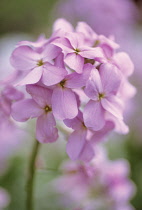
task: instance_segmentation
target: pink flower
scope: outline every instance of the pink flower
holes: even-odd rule
[[[66,33],[64,37],[59,38],[54,41],[53,40],[53,44],[61,48],[64,55],[64,61],[68,67],[69,66],[72,69],[76,71],[78,73],[82,73],[85,60],[84,60],[85,58],[99,60],[99,58],[103,58],[103,56],[104,56],[102,51],[101,48],[98,47],[94,48],[87,47],[84,42],[83,33],[79,33],[71,32],[70,33]]]
[[[120,100],[119,99],[116,95],[121,83],[121,75],[120,75],[118,70],[116,67],[109,64],[104,64],[100,66],[99,71],[97,69],[93,69],[91,73],[90,79],[88,81],[86,85],[85,92],[87,96],[91,99],[87,104],[84,110],[84,115],[83,113],[85,125],[90,128],[91,128],[96,131],[101,129],[104,126],[105,122],[105,113],[106,111],[110,113],[119,119],[123,119]]]
[[[52,92],[51,90],[34,85],[28,85],[27,87],[27,91],[32,97],[32,99],[25,99],[20,101],[13,104],[12,108],[12,112],[11,114],[14,119],[18,121],[22,122],[26,121],[31,118],[37,118],[36,129],[36,139],[42,143],[52,142],[57,140],[58,136],[58,131],[56,127],[55,128],[56,124],[54,117],[52,113],[51,100]],[[20,111],[23,110],[22,112]]]
[[[54,59],[58,56],[60,52],[59,48],[49,43],[45,45],[44,46],[41,52],[36,51],[36,50],[29,46],[24,45],[22,46],[18,46],[13,52],[11,56],[11,63],[15,69],[19,70],[24,71],[26,72],[26,76],[23,78],[24,79],[17,84],[19,85],[34,84],[38,82],[41,78],[41,80],[44,84],[48,86],[56,84],[62,80],[66,74],[66,73],[65,69],[55,66],[52,64]]]
[[[72,89],[75,88],[79,88],[84,87],[89,77],[92,66],[89,64],[85,64],[83,70],[82,74],[79,74],[75,72],[68,75],[53,89],[52,102],[52,107],[54,114],[58,120],[59,119],[63,120],[66,119],[71,119],[77,116],[78,112],[78,108],[76,96]]]

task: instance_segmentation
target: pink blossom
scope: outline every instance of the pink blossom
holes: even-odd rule
[[[43,88],[39,86],[33,85],[28,85],[27,87],[27,91],[32,97],[32,99],[25,99],[20,101],[13,104],[12,109],[12,117],[16,120],[22,122],[26,121],[31,118],[37,118],[36,129],[36,137],[40,142],[44,143],[56,141],[58,137],[58,132],[56,126],[55,128],[56,124],[52,111],[51,102],[52,91],[46,88]],[[20,112],[22,108],[23,112]]]
[[[113,66],[108,64],[106,65],[104,64],[100,66],[99,73],[97,69],[92,70],[90,78],[87,83],[86,85],[85,92],[90,99],[91,99],[87,104],[84,110],[84,121],[86,126],[91,128],[94,130],[99,130],[104,126],[105,122],[105,113],[106,111],[110,113],[119,119],[123,119],[121,107],[121,105],[117,96],[116,98],[116,94],[119,88],[121,81],[121,74],[120,76],[118,69]]]
[[[13,52],[11,56],[11,63],[15,69],[19,70],[24,71],[26,72],[26,76],[23,78],[24,79],[17,84],[19,85],[34,84],[38,82],[41,79],[44,84],[48,86],[53,85],[59,82],[63,79],[66,74],[66,72],[63,68],[57,67],[52,64],[53,63],[53,59],[57,57],[60,53],[60,49],[57,47],[49,43],[50,44],[45,45],[42,51],[43,52],[37,52],[36,50],[29,46],[24,45],[20,46],[17,47]]]
[[[70,205],[70,209],[78,209],[80,208],[84,210],[88,209],[91,210],[99,210],[104,208],[107,210],[113,209],[111,210],[126,209],[133,209],[129,203],[129,201],[135,192],[135,186],[128,177],[129,173],[129,166],[126,160],[121,159],[114,161],[110,161],[105,154],[105,150],[101,147],[97,147],[96,152],[96,156],[90,164],[82,164],[70,162],[69,161],[63,164],[62,168],[63,175],[58,178],[53,182],[54,188],[59,194],[63,206]],[[62,196],[66,198],[66,204]]]

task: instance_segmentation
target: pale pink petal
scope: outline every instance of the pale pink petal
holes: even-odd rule
[[[72,32],[74,30],[72,25],[70,24],[71,23],[62,18],[60,18],[56,20],[53,25],[53,31],[56,31],[60,29],[70,32]]]
[[[14,86],[8,85],[10,86],[6,86],[4,90],[2,92],[3,97],[4,97],[11,100],[12,101],[16,101],[20,100],[24,98],[24,93],[20,91],[13,87]]]
[[[88,80],[92,69],[92,65],[90,64],[85,64],[84,67],[82,74],[79,74],[75,72],[66,76],[66,81],[65,86],[69,88],[79,88],[85,86],[87,81]]]
[[[71,53],[67,55],[66,56],[64,60],[67,65],[72,69],[76,71],[78,73],[82,73],[84,64],[84,58],[82,58],[78,53],[77,55],[74,51],[74,53]]]
[[[64,61],[64,57],[63,53],[61,53],[53,60],[55,61],[54,65],[60,67],[60,68],[64,68],[65,69]]]
[[[58,56],[61,51],[62,50],[58,47],[52,44],[47,44],[47,46],[46,44],[42,53],[43,58],[43,62],[50,62],[51,61]]]
[[[19,82],[17,82],[19,83],[15,85],[21,85],[34,84],[38,82],[41,78],[43,71],[43,67],[38,67],[34,68],[31,72],[28,73],[26,77]]]
[[[95,101],[90,100],[87,104],[84,109],[83,115],[84,119],[84,122],[87,127],[95,131],[97,131],[101,129],[102,129],[105,124],[104,114],[104,110],[102,106],[101,105],[100,101],[95,102]]]
[[[22,100],[13,104],[12,106],[12,110],[11,114],[13,118],[17,121],[22,122],[26,121],[31,118],[34,118],[40,116],[43,112],[43,111],[33,99],[25,99],[27,100]]]
[[[50,86],[58,83],[65,78],[66,74],[67,76],[67,71],[63,68],[57,67],[52,65],[46,64],[48,65],[44,65],[44,67],[42,79],[43,84],[46,84],[44,85]]]
[[[87,130],[83,129],[85,130],[80,129],[82,130],[77,130],[73,132],[70,136],[66,147],[66,151],[70,158],[73,160],[79,159],[79,157],[85,143]]]
[[[117,65],[118,65],[119,68],[126,77],[131,75],[132,74],[134,70],[134,66],[130,58],[127,53],[123,52],[119,52],[121,53],[117,53],[114,57],[114,61],[115,60]]]
[[[67,119],[71,119],[77,116],[78,112],[77,102],[76,99],[75,95],[72,90],[65,88],[60,87],[56,87],[53,91],[52,100],[52,105],[53,113],[57,119],[61,119],[62,120]]]
[[[16,48],[13,52],[10,59],[11,63],[13,67],[19,70],[28,70],[33,69],[36,65],[38,60],[40,59],[39,54],[34,51],[31,47],[27,46],[20,46]]]
[[[121,82],[121,75],[119,71],[114,65],[108,64],[103,64],[101,65],[99,70],[102,83],[103,89],[104,89],[105,95],[113,94],[117,94],[116,93],[118,90],[120,86]]]
[[[103,93],[103,90],[100,76],[98,70],[94,68],[91,72],[90,78],[89,79],[87,83],[86,84],[85,90],[84,90],[86,95],[90,98],[97,101],[98,99],[99,101],[99,93]]]
[[[82,51],[78,53],[80,54],[80,55],[85,58],[95,59],[96,61],[100,61],[99,60],[104,58],[104,54],[101,48],[100,47],[92,48],[88,48],[90,47],[83,49],[79,49]]]
[[[110,96],[112,97],[102,98],[101,103],[104,109],[116,117],[120,119],[123,119],[122,111],[123,113],[122,107],[121,100],[117,100],[119,99],[115,96]]]
[[[92,161],[91,160],[94,156],[95,154],[93,149],[90,143],[91,142],[85,141],[85,143],[80,154],[78,159],[86,162]]]
[[[71,44],[73,49],[77,49],[78,47],[78,43],[79,45],[78,40],[78,34],[74,32],[70,32],[65,34],[66,38],[70,41]]]
[[[43,108],[47,105],[51,105],[51,102],[52,90],[50,90],[44,87],[44,88],[40,86],[36,85],[27,85],[26,88],[27,92],[31,95],[35,102],[42,108]]]
[[[36,129],[36,137],[39,142],[43,143],[47,143],[56,141],[58,137],[58,131],[56,127],[55,128],[56,124],[56,123],[52,113],[50,112],[46,113],[48,114],[44,114],[40,116],[37,120]]]
[[[113,122],[111,121],[107,121],[103,128],[100,130],[95,132],[91,139],[91,142],[95,143],[100,141],[104,140],[104,139],[109,133],[110,132],[114,129],[115,126]]]
[[[71,119],[65,119],[64,122],[66,126],[75,130],[78,130],[82,128],[83,126],[83,115],[81,111],[79,110],[78,114],[75,118]]]
[[[65,54],[74,52],[74,50],[72,46],[71,45],[70,41],[66,38],[62,38],[64,37],[60,38],[59,38],[53,41],[52,44],[53,44],[61,48],[63,53]]]

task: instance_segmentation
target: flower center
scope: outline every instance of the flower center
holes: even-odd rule
[[[63,87],[64,87],[66,80],[62,80],[60,83],[60,86]]]
[[[77,54],[81,51],[80,50],[76,48],[75,50],[74,48],[75,53]]]
[[[52,110],[47,104],[44,108],[44,109],[46,113],[52,111]]]
[[[44,63],[42,59],[41,59],[37,62],[37,66],[42,66]]]
[[[105,94],[103,93],[99,93],[98,97],[100,101],[102,98],[104,98]]]

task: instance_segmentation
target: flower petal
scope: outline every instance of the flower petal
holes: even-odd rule
[[[122,112],[123,111],[122,108],[122,104],[120,102],[122,101],[118,100],[119,99],[115,96],[110,96],[112,97],[102,98],[101,103],[103,107],[103,108],[116,117],[120,119],[123,119]]]
[[[16,48],[13,52],[10,59],[12,66],[19,70],[28,70],[33,69],[36,65],[38,60],[40,59],[39,54],[34,51],[31,47],[27,46],[20,46]]]
[[[52,90],[50,90],[44,87],[44,88],[40,86],[36,85],[27,85],[26,88],[27,92],[31,95],[34,101],[42,108],[43,108],[47,105],[51,105],[51,102]]]
[[[91,160],[94,156],[95,154],[93,149],[90,143],[91,142],[85,141],[85,143],[80,154],[78,159],[86,162],[92,161]]]
[[[94,68],[91,72],[90,78],[89,79],[86,84],[85,90],[84,90],[86,95],[90,98],[94,100],[98,100],[99,98],[99,93],[103,93],[103,90],[101,81],[100,76],[98,70]]]
[[[79,53],[82,57],[91,59],[95,59],[97,61],[101,61],[99,60],[104,58],[104,55],[102,49],[100,47],[92,48],[91,47],[89,48],[90,47],[82,49],[80,53]]]
[[[98,142],[102,140],[106,137],[106,134],[107,136],[109,132],[113,130],[115,126],[113,122],[111,121],[107,121],[103,128],[100,130],[95,132],[93,136],[91,138],[91,142],[94,143]]]
[[[35,68],[27,74],[27,76],[19,82],[17,82],[19,83],[15,85],[20,85],[20,86],[29,84],[33,84],[37,83],[40,79],[42,75],[43,71],[43,67],[37,67]]]
[[[52,65],[46,64],[44,67],[43,75],[42,77],[42,81],[45,85],[49,86],[59,83],[60,81],[64,79],[67,74],[67,71],[63,68],[57,67]]]
[[[121,53],[117,53],[114,57],[114,61],[115,59],[116,63],[122,72],[126,77],[131,75],[132,74],[134,70],[134,66],[130,58],[127,53],[123,52],[119,52]]]
[[[77,102],[76,99],[75,95],[73,91],[69,89],[60,87],[56,87],[53,91],[52,100],[52,105],[53,113],[57,118],[58,119],[64,120],[65,119],[71,119],[77,116],[78,112]]]
[[[105,123],[104,114],[104,110],[100,102],[101,101],[95,101],[97,102],[90,100],[87,104],[84,109],[83,118],[84,116],[84,122],[87,127],[95,131],[97,131],[103,128],[103,127]]]
[[[103,64],[101,65],[99,70],[102,83],[103,88],[105,93],[105,95],[113,94],[117,94],[116,93],[118,90],[120,86],[121,82],[121,77],[120,72],[117,68],[116,66],[109,64]]]
[[[52,44],[47,43],[49,44],[45,45],[44,49],[42,53],[43,58],[43,62],[50,62],[51,61],[58,56],[61,51],[62,50],[58,47]]]
[[[52,113],[50,112],[46,113],[48,114],[44,114],[40,116],[37,120],[36,129],[36,137],[39,142],[43,143],[47,143],[56,141],[58,137],[58,131],[56,127],[55,128],[56,124],[56,123]]]
[[[74,160],[78,159],[81,152],[85,143],[86,136],[87,130],[84,130],[80,129],[82,130],[77,130],[73,132],[70,136],[66,147],[66,151],[69,156],[72,160]]]
[[[75,53],[71,53],[67,54],[64,60],[64,61],[70,68],[74,70],[78,73],[82,73],[84,64],[84,58],[83,58],[78,54],[77,54],[74,52]]]
[[[11,114],[13,118],[17,121],[22,122],[26,121],[31,118],[39,117],[43,112],[43,110],[39,108],[39,107],[36,102],[32,99],[25,99],[27,100],[22,100],[13,104],[12,106],[12,110]]]
[[[69,88],[79,88],[85,86],[88,79],[89,79],[90,73],[92,69],[92,65],[90,64],[85,64],[84,67],[82,74],[79,74],[75,72],[66,76],[66,81],[67,79],[65,86]]]

